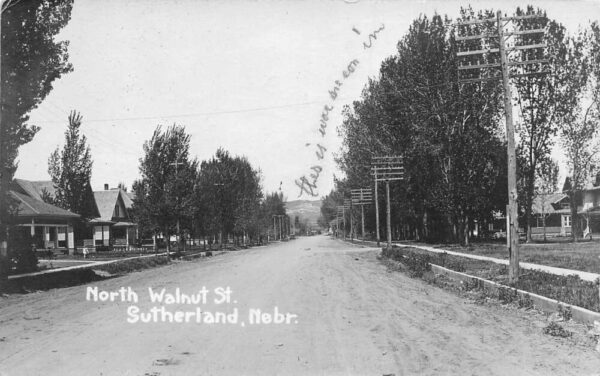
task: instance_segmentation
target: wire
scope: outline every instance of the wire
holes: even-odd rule
[[[276,106],[261,107],[245,109],[216,111],[207,112],[161,115],[154,116],[132,117],[115,118],[93,119],[87,119],[86,122],[106,122],[117,121],[140,120],[152,120],[166,118],[176,118],[187,117],[208,116],[241,113],[267,111],[277,109],[310,105],[323,105],[327,101],[315,101],[311,102],[292,103]],[[343,98],[347,100],[352,98]],[[49,123],[53,121],[46,121]]]

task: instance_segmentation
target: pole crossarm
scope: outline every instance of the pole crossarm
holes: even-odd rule
[[[473,40],[478,39],[497,38],[499,36],[496,34],[479,34],[481,35],[464,36],[460,36],[456,37],[456,40],[459,41]]]
[[[524,15],[520,16],[516,16],[506,17],[500,18],[500,21],[510,21],[526,19],[534,19],[536,18],[545,19],[548,17],[537,15]]]
[[[368,205],[372,203],[373,198],[373,194],[371,189],[369,188],[360,188],[358,189],[351,189],[351,194],[352,204],[355,205]]]
[[[495,23],[496,32],[490,31],[476,35],[458,35],[455,40],[464,42],[478,40],[497,40],[500,46],[497,48],[485,48],[477,50],[467,50],[457,52],[457,57],[473,57],[478,55],[505,54],[516,51],[521,51],[548,48],[545,43],[535,43],[519,45],[508,47],[504,45],[506,39],[515,36],[520,36],[538,34],[543,34],[547,31],[547,27],[524,30],[520,30],[504,31],[505,24],[516,20],[533,19],[545,19],[545,16],[533,15],[522,15],[524,16],[504,17],[500,17],[476,20],[471,20],[456,24],[460,26],[479,24],[488,24]],[[502,78],[502,75],[492,76],[481,74],[488,69],[504,68],[498,60],[498,55],[494,55],[488,59],[494,62],[480,64],[463,63],[458,65],[459,77],[459,83],[468,83],[488,81]],[[548,58],[541,59],[505,61],[506,66],[515,67],[524,67],[536,64],[545,64],[550,62]],[[546,69],[539,72],[531,72],[516,74],[512,74],[509,70],[506,74],[508,79],[549,73]],[[465,73],[461,77],[460,72]],[[461,30],[467,33],[468,30]],[[480,70],[478,75],[476,70]]]
[[[378,157],[373,157],[371,165],[372,165],[371,170],[372,175],[375,177],[376,181],[387,181],[404,180],[404,171],[403,158],[400,156],[380,156]]]
[[[484,68],[501,67],[501,64],[499,63],[491,63],[490,64],[486,64],[466,65],[459,65],[458,68],[459,70],[478,69]]]
[[[530,60],[526,60],[513,62],[509,62],[508,65],[510,66],[514,66],[532,64],[543,64],[551,62],[548,60],[550,59],[534,59]]]
[[[461,22],[456,23],[453,25],[460,26],[465,26],[469,25],[480,24],[496,22],[497,20],[494,16],[493,18],[481,19],[469,20]]]
[[[531,29],[529,30],[521,30],[509,32],[504,33],[504,36],[523,35],[530,34],[534,34],[545,33],[546,31],[546,29]]]
[[[457,53],[457,57],[474,55],[489,53],[498,53],[500,49],[496,48],[492,48],[490,49],[486,49],[467,51],[462,51]]]
[[[545,48],[548,46],[544,43],[540,43],[542,44],[524,45],[514,46],[506,49],[507,52],[515,51],[520,50],[536,49],[541,48]]]

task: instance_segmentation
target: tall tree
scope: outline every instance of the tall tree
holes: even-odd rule
[[[197,197],[200,201],[196,206],[201,209],[199,215],[209,233],[219,236],[221,243],[224,235],[226,240],[229,235],[241,236],[245,239],[246,235],[257,232],[252,223],[256,218],[262,196],[262,192],[260,184],[260,171],[253,168],[246,157],[232,156],[223,149],[218,149],[214,157],[207,161],[203,161],[200,166],[200,172],[197,187]]]
[[[5,253],[8,232],[6,226],[9,221],[10,202],[7,195],[8,187],[16,169],[15,161],[18,154],[18,148],[22,145],[30,142],[39,129],[36,125],[29,125],[29,112],[38,106],[51,90],[53,81],[72,70],[72,65],[68,62],[67,41],[57,42],[54,38],[70,20],[73,0],[55,0],[29,1],[7,0],[2,3],[0,29],[0,204],[0,258]]]
[[[65,143],[61,151],[58,146],[48,159],[48,171],[55,188],[53,203],[58,206],[78,214],[87,219],[94,218],[97,214],[94,204],[94,199],[91,187],[92,161],[90,148],[87,144],[86,136],[80,133],[82,118],[79,113],[72,111],[68,119],[69,123],[65,135]]]
[[[194,186],[197,178],[198,164],[197,159],[191,159],[189,154],[190,144],[190,135],[186,133],[184,126],[174,124],[163,131],[161,125],[156,128],[151,139],[143,145],[144,155],[140,160],[140,168],[141,178],[134,185],[133,211],[135,216],[141,220],[146,225],[145,231],[156,231],[162,234],[166,242],[167,252],[171,252],[170,238],[171,234],[177,234],[180,238],[184,230],[192,231],[191,220],[194,213]]]
[[[527,229],[527,240],[531,241],[530,221],[532,204],[535,191],[536,172],[541,165],[548,162],[555,138],[562,125],[570,121],[573,111],[577,107],[580,95],[586,84],[584,38],[571,38],[567,35],[565,27],[555,21],[547,19],[544,11],[530,6],[525,9],[517,9],[517,16],[538,14],[542,18],[530,18],[518,20],[519,30],[538,29],[546,28],[547,32],[543,34],[523,34],[517,38],[517,44],[535,44],[544,43],[548,46],[546,52],[542,49],[532,49],[516,51],[516,57],[523,61],[549,59],[550,73],[543,75],[532,75],[515,79],[516,97],[520,114],[520,121],[515,125],[520,138],[517,150],[519,157],[519,172],[522,202],[520,203]],[[531,73],[540,68],[531,65],[512,67],[513,74]]]
[[[597,23],[593,23],[590,31],[582,32],[571,39],[572,50],[569,67],[573,81],[582,81],[582,87],[580,91],[573,93],[571,100],[572,106],[563,117],[564,122],[561,128],[561,142],[566,155],[570,184],[566,192],[570,197],[572,237],[575,242],[581,236],[583,228],[578,213],[578,208],[582,200],[582,190],[590,183],[596,172],[600,158],[600,141],[598,137],[600,130],[600,67],[600,33]],[[590,54],[583,55],[584,51],[590,51]]]
[[[405,225],[411,227],[416,238],[461,240],[468,243],[475,221],[490,220],[492,211],[504,207],[495,192],[501,192],[506,174],[504,150],[499,130],[500,87],[492,82],[470,85],[460,85],[457,79],[458,61],[456,56],[458,45],[448,19],[436,14],[430,18],[423,16],[413,22],[408,32],[398,43],[398,53],[383,62],[378,80],[370,80],[363,92],[362,100],[354,103],[352,110],[346,110],[341,132],[344,139],[342,152],[338,161],[347,178],[346,184],[351,187],[364,187],[373,184],[368,168],[371,158],[378,155],[400,155],[404,157],[405,181],[392,186],[392,211],[398,214],[394,221],[402,219]],[[464,8],[461,18],[473,17],[474,11]],[[486,30],[476,30],[475,34],[489,32]],[[482,12],[481,16],[489,17],[490,12]]]

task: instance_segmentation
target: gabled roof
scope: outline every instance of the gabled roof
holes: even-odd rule
[[[42,196],[45,189],[53,198],[56,190],[52,181],[31,181],[20,179],[14,179],[13,181],[16,186],[15,190],[25,194],[37,200],[43,201]]]
[[[102,220],[106,220],[111,221],[114,210],[119,194],[119,190],[105,190],[103,191],[94,191],[94,197]]]
[[[120,189],[109,189],[111,190],[94,191],[94,196],[100,215],[100,219],[104,221],[111,221],[113,217],[115,206],[118,202],[119,198],[121,199],[126,209],[130,208],[132,203],[130,198],[126,196],[126,192]],[[128,207],[127,203],[129,199],[130,204]]]
[[[568,197],[566,194],[560,193],[552,193],[554,194],[538,195],[533,199],[532,206],[532,210],[533,214],[548,214],[553,213],[560,212],[560,210],[555,210],[552,204],[556,204]]]
[[[17,216],[24,217],[30,216],[35,217],[49,217],[71,219],[80,217],[79,215],[50,204],[41,201],[22,193],[13,191],[9,191],[10,195],[18,202]]]
[[[132,209],[133,203],[134,194],[129,192],[123,191],[122,194],[123,201],[125,206],[128,210]]]

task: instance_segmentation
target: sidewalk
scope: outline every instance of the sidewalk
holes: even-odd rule
[[[519,264],[521,268],[531,270],[538,270],[557,275],[578,275],[583,280],[593,282],[600,278],[600,274],[563,268],[549,266],[524,262],[520,262]],[[483,261],[488,261],[504,265],[509,265],[509,261],[507,260],[484,256],[467,254],[428,246],[420,245],[396,243],[391,243],[394,245],[400,247],[411,247],[437,253],[446,253],[452,255]],[[375,241],[364,241],[357,240],[356,243],[367,243],[376,245]],[[382,247],[387,243],[383,241],[380,243]]]

